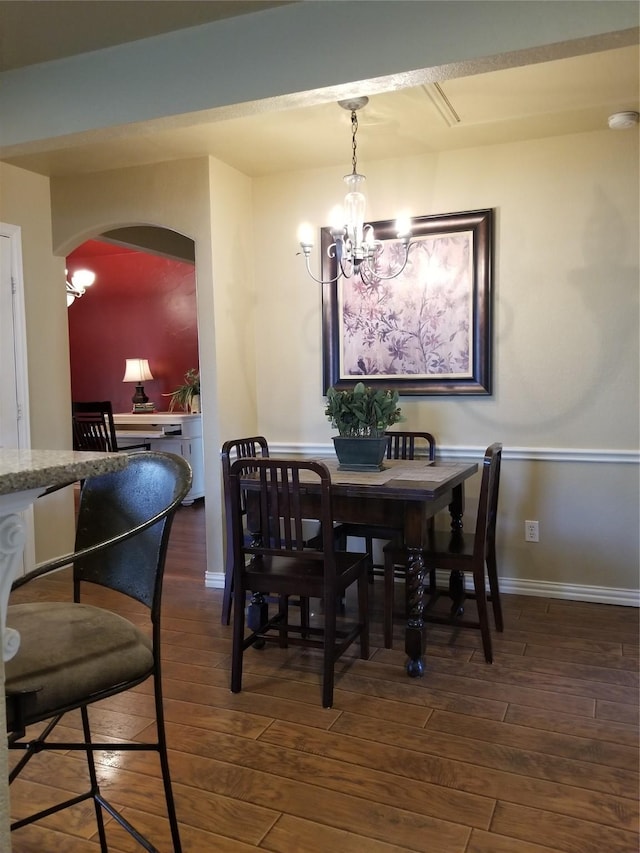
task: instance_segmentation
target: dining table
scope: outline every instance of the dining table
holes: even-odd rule
[[[333,523],[349,522],[397,529],[406,549],[407,620],[405,630],[406,673],[411,677],[422,676],[425,670],[424,658],[426,646],[424,612],[424,588],[425,563],[423,553],[427,545],[428,520],[441,510],[449,509],[452,538],[461,535],[463,524],[465,481],[478,472],[478,464],[473,462],[430,461],[426,458],[410,460],[385,460],[380,470],[345,470],[335,457],[318,457],[313,460],[323,462],[330,471]],[[307,480],[301,475],[301,497],[303,513],[310,519],[316,518],[319,505],[319,481],[313,475]],[[248,495],[255,483],[245,480]],[[248,526],[251,531],[251,513],[248,501]]]

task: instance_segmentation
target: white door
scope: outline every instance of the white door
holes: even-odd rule
[[[20,228],[0,222],[0,448],[11,448],[28,449],[30,444],[26,350],[26,325],[25,321]],[[23,515],[27,538],[23,560],[26,572],[33,567],[35,561],[34,546],[33,511],[30,507]]]
[[[11,270],[11,252],[10,239],[3,234],[0,237],[0,411],[0,447],[18,448],[18,422],[15,353],[14,344],[14,329],[13,294]]]

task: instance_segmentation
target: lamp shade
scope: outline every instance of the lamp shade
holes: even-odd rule
[[[141,383],[145,381],[152,380],[153,376],[150,370],[148,360],[141,358],[134,358],[130,359],[126,359],[125,373],[122,382],[132,382]]]

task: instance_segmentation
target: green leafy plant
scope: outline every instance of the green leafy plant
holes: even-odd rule
[[[185,374],[185,382],[176,389],[169,395],[163,396],[171,396],[169,407],[169,411],[173,412],[176,407],[186,411],[190,409],[194,396],[200,395],[200,382],[199,371],[195,369],[189,369]]]
[[[397,391],[375,389],[358,382],[353,389],[338,390],[333,387],[328,389],[325,414],[333,426],[338,429],[339,435],[345,437],[381,437],[388,427],[402,420],[401,411],[398,405],[399,396]]]

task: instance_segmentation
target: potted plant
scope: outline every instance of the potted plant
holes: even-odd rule
[[[186,412],[196,413],[200,412],[200,382],[199,371],[196,369],[189,369],[185,374],[185,382],[176,389],[169,395],[163,396],[170,396],[169,411],[173,411],[177,407]]]
[[[387,442],[384,434],[387,428],[401,420],[401,410],[398,405],[399,396],[397,391],[376,389],[359,382],[351,389],[341,390],[331,387],[327,393],[327,402],[325,413],[332,425],[338,429],[339,435],[333,438],[335,450],[342,469],[359,470],[381,470]]]

